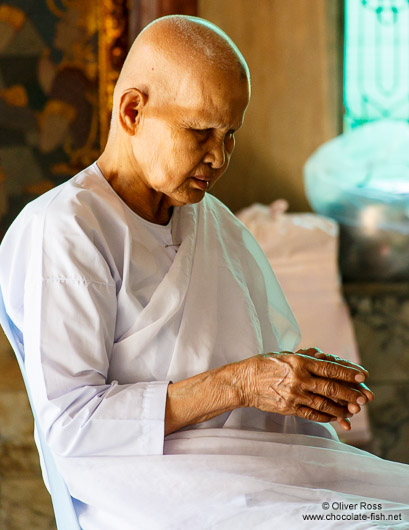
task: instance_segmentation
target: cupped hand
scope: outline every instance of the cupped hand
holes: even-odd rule
[[[373,398],[373,394],[369,390],[361,386],[368,374],[365,369],[348,361],[324,358],[320,358],[323,354],[316,349],[308,349],[297,353],[287,352],[281,352],[257,355],[238,363],[242,406],[255,407],[265,411],[297,416],[316,421],[325,422],[337,419],[344,428],[350,428],[347,418],[353,415],[351,407],[356,411],[360,410],[359,404]]]

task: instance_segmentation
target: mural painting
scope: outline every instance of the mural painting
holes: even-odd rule
[[[0,8],[0,237],[26,202],[66,180],[95,160],[106,137],[109,120],[109,99],[127,47],[125,0],[101,0],[97,2],[85,2],[78,0],[6,0]]]

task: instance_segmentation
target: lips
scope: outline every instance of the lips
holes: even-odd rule
[[[198,175],[195,175],[191,177],[197,187],[203,190],[207,190],[210,187],[211,177]]]

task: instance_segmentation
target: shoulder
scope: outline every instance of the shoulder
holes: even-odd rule
[[[92,165],[61,185],[49,191],[27,205],[10,227],[1,245],[0,256],[5,269],[12,267],[11,261],[16,259],[25,264],[24,271],[35,262],[41,267],[42,278],[49,277],[80,278],[102,282],[111,282],[114,266],[113,252],[120,253],[117,242],[122,240],[118,233],[124,223],[117,211],[122,211],[115,194],[110,192],[110,186]]]
[[[75,229],[86,230],[87,226],[94,227],[102,222],[107,217],[117,201],[115,195],[110,190],[110,186],[97,171],[96,164],[92,164],[69,180],[37,198],[26,206],[18,216],[12,225],[10,230],[16,234],[25,231],[34,226],[41,226],[42,233],[50,231],[55,232],[61,230],[65,233]]]

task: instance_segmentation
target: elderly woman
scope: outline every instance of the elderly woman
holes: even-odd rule
[[[349,430],[349,417],[374,396],[364,383],[368,374],[363,368],[313,349],[292,353],[298,341],[298,327],[263,253],[248,232],[218,200],[207,193],[226,170],[250,97],[250,80],[247,65],[237,48],[220,29],[200,19],[176,16],[156,20],[137,38],[127,58],[115,90],[112,124],[107,146],[98,161],[66,183],[36,200],[19,215],[1,246],[0,282],[9,316],[24,341],[27,374],[40,424],[76,504],[81,526],[86,529],[249,527],[259,523],[267,527],[303,524],[301,515],[319,511],[322,502],[367,503],[374,497],[383,499],[383,510],[397,508],[390,501],[403,502],[405,496],[396,490],[396,482],[409,478],[408,469],[342,446],[326,423],[334,419]],[[360,479],[370,482],[361,498]],[[381,481],[374,478],[375,471],[383,474]]]

